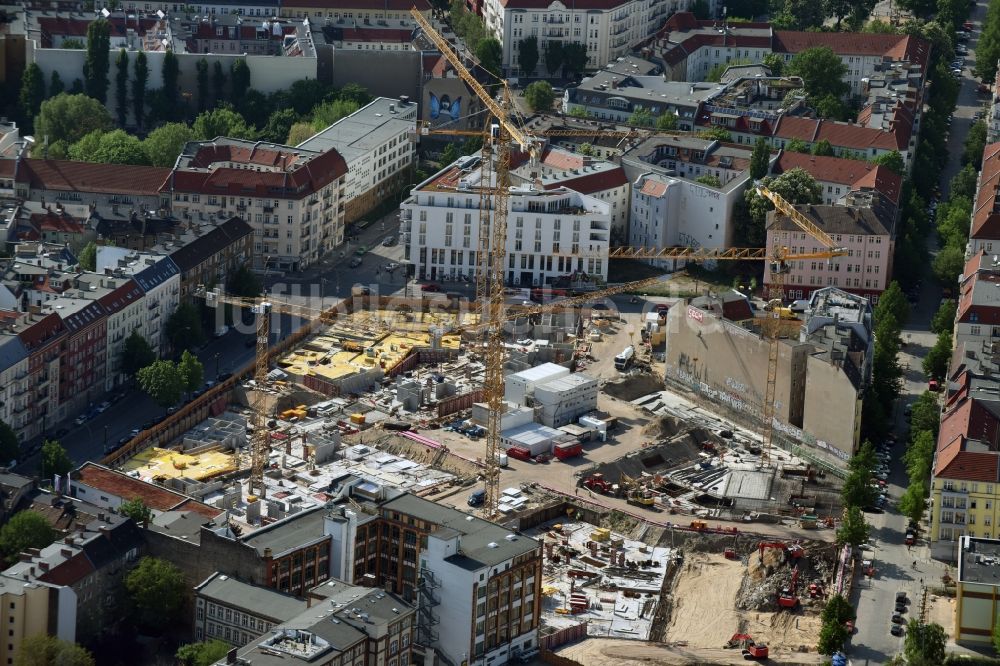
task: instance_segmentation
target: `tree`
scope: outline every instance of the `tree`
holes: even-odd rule
[[[828,140],[824,139],[813,145],[812,154],[815,156],[834,156],[834,151],[832,146]]]
[[[313,136],[315,132],[311,123],[305,122],[295,122],[289,130],[288,136],[285,142],[287,145],[296,146]]]
[[[166,323],[166,332],[168,339],[175,350],[190,349],[195,348],[203,343],[205,339],[200,316],[196,308],[191,303],[180,303]]]
[[[777,77],[782,75],[785,65],[784,57],[780,54],[776,53],[768,53],[762,60],[762,64],[770,69],[772,75]]]
[[[164,56],[161,75],[163,84],[161,89],[165,108],[164,120],[174,120],[180,117],[180,105],[179,72],[179,62],[172,50],[168,48]]]
[[[908,302],[902,289],[897,281],[893,280],[888,286],[881,296],[873,314],[875,321],[878,322],[887,317],[891,317],[898,323],[904,323],[908,320],[910,313],[910,307]]]
[[[204,380],[204,367],[198,358],[187,350],[183,351],[180,362],[177,365],[177,369],[183,381],[184,388],[188,393],[192,393],[202,387]]]
[[[20,449],[16,434],[12,428],[5,422],[0,419],[0,461],[4,464],[15,460],[19,457]]]
[[[358,103],[348,100],[337,99],[332,101],[326,102],[314,109],[312,125],[316,132],[322,131],[337,121],[357,111],[359,107]]]
[[[149,629],[168,627],[177,619],[184,600],[185,586],[182,572],[174,565],[166,560],[150,557],[142,557],[135,568],[126,575],[125,586],[137,615],[139,623]]]
[[[850,507],[867,507],[873,504],[875,497],[874,490],[870,487],[871,471],[863,473],[861,472],[853,472],[849,474],[845,480],[841,491],[841,495],[844,505]]]
[[[957,302],[953,299],[944,299],[941,303],[938,309],[933,316],[931,322],[931,331],[937,334],[940,334],[953,329],[955,319],[957,311]]]
[[[588,143],[583,143],[580,147],[579,153],[586,156],[593,156],[594,152],[592,144]]]
[[[943,628],[937,624],[923,624],[912,617],[908,625],[904,645],[904,655],[909,666],[937,666],[945,662],[945,651],[947,636]]]
[[[58,95],[65,91],[65,86],[58,71],[53,69],[49,86],[48,95],[50,97]]]
[[[788,65],[788,74],[800,77],[803,81],[803,85],[806,92],[811,98],[818,99],[831,95],[837,98],[841,98],[849,92],[849,86],[844,80],[847,74],[847,68],[840,58],[831,48],[823,46],[808,48],[795,55]]]
[[[871,441],[866,440],[848,462],[849,469],[853,472],[859,472],[870,477],[877,463],[877,458],[874,446],[872,445]]]
[[[817,651],[821,654],[829,656],[840,650],[848,637],[848,631],[843,623],[824,622],[821,628],[817,645]]]
[[[118,509],[119,514],[132,519],[136,524],[141,525],[152,519],[152,511],[138,496],[129,500],[123,501],[120,505]]]
[[[925,508],[925,484],[921,482],[913,482],[911,481],[906,490],[899,500],[898,506],[899,512],[914,522],[918,522],[922,519]]]
[[[856,547],[868,541],[870,528],[865,519],[861,508],[857,506],[853,506],[846,509],[843,520],[837,530],[836,535],[836,540],[839,545],[849,544]]]
[[[123,349],[122,356],[122,368],[125,374],[134,377],[139,370],[152,364],[156,359],[156,354],[151,347],[146,339],[139,332],[138,327],[126,338]]]
[[[198,114],[192,126],[193,133],[200,140],[210,140],[220,137],[229,137],[247,139],[254,139],[257,131],[238,113],[230,108],[222,107]]]
[[[184,666],[211,666],[226,656],[230,648],[229,644],[217,639],[213,639],[205,641],[182,645],[178,650],[175,656]]]
[[[834,594],[827,602],[822,612],[821,618],[824,623],[831,622],[841,624],[856,619],[856,611],[844,597],[840,594]]]
[[[711,18],[711,14],[710,7],[707,0],[695,0],[691,3],[690,10],[698,20],[707,20]]]
[[[987,126],[985,121],[981,120],[974,123],[971,127],[966,137],[963,147],[963,164],[972,164],[977,170],[981,167],[983,154],[987,140]]]
[[[155,166],[172,167],[181,153],[185,144],[195,139],[195,133],[184,123],[166,123],[149,133],[143,143],[143,148],[149,163]]]
[[[657,130],[664,131],[674,131],[677,127],[677,117],[673,112],[666,111],[657,117],[656,124]]]
[[[84,84],[87,95],[97,100],[103,104],[106,102],[109,80],[108,76],[110,60],[110,37],[111,25],[105,18],[99,18],[89,24],[87,32],[87,51],[83,67]]]
[[[236,269],[231,275],[227,284],[227,291],[234,296],[251,298],[260,296],[263,288],[261,280],[248,268],[245,263]]]
[[[372,101],[372,97],[368,90],[359,84],[355,83],[348,83],[341,89],[337,95],[338,99],[354,103],[360,108]]]
[[[175,364],[168,360],[158,360],[139,370],[136,376],[140,387],[162,407],[169,407],[174,405],[181,399],[185,386],[184,379]]]
[[[770,157],[771,153],[769,145],[765,139],[762,137],[757,139],[751,156],[750,173],[751,179],[755,181],[763,178],[768,174],[770,166]]]
[[[546,81],[536,81],[527,86],[524,92],[524,96],[526,101],[533,111],[538,112],[550,111],[552,107],[555,97],[551,84]]]
[[[217,60],[214,64],[213,69],[212,82],[213,104],[217,104],[225,98],[225,85],[227,78],[221,62]]]
[[[22,78],[18,101],[18,105],[20,113],[20,122],[26,131],[30,131],[39,112],[42,104],[45,99],[45,75],[36,63],[31,63],[25,68]]]
[[[58,441],[52,440],[45,440],[41,450],[41,476],[44,478],[52,478],[55,474],[64,475],[72,469],[73,463],[64,448]]]
[[[771,7],[772,24],[775,28],[789,30],[805,30],[811,28],[817,28],[822,25],[826,17],[825,10],[823,3],[810,0],[772,0]]]
[[[495,77],[501,78],[502,48],[501,42],[491,37],[482,39],[476,44],[475,53],[481,67]]]
[[[442,166],[446,166],[455,162],[459,157],[458,151],[453,143],[448,143],[443,150],[440,157],[439,162]]]
[[[92,98],[85,95],[68,95],[64,93],[57,97],[53,97],[44,101],[35,120],[35,135],[48,137],[50,144],[60,140],[68,145],[75,143],[95,130],[110,130],[112,125],[111,118],[103,104]]]
[[[530,76],[534,74],[539,60],[538,38],[534,36],[530,36],[523,39],[518,42],[518,58],[520,69],[523,75]]]
[[[75,38],[67,38],[63,40],[60,46],[62,49],[73,50],[84,50],[86,46],[85,42],[81,39],[73,37]],[[81,85],[82,87],[82,80]]]
[[[978,174],[976,168],[971,164],[966,164],[951,180],[949,188],[949,193],[951,197],[961,196],[970,200],[975,196],[977,179]]]
[[[732,136],[730,131],[722,127],[711,127],[710,129],[700,132],[698,137],[724,142],[732,142]]]
[[[97,248],[95,243],[91,241],[81,250],[78,259],[80,266],[85,270],[92,271],[96,271],[96,254]]]
[[[252,127],[261,127],[266,123],[268,118],[272,111],[271,103],[265,94],[252,88],[246,92],[238,110],[242,116],[246,119],[248,125]]]
[[[290,108],[285,108],[277,110],[270,114],[263,128],[260,132],[260,137],[262,140],[271,141],[279,144],[284,142],[290,131],[292,126],[296,123],[298,116],[294,110]]]
[[[950,287],[956,284],[958,279],[964,267],[964,253],[963,248],[950,244],[940,250],[932,263],[932,270],[936,278],[942,284]]]
[[[793,168],[776,177],[767,177],[763,179],[763,184],[790,203],[799,204],[819,203],[822,199],[822,188],[810,174],[801,168]],[[752,223],[756,230],[752,233],[752,238],[765,238],[764,229],[767,212],[774,209],[770,201],[760,196],[754,188],[747,188],[744,195],[749,211]]]
[[[883,153],[872,160],[873,164],[886,167],[898,175],[905,176],[905,165],[902,157],[898,150],[894,150],[887,153]]]
[[[95,661],[90,652],[78,645],[47,634],[36,634],[23,640],[17,652],[14,662],[15,666],[95,666]]]
[[[29,510],[17,512],[0,530],[0,549],[9,565],[18,559],[19,554],[30,548],[43,548],[51,544],[58,535],[56,531],[41,513]]]
[[[561,42],[557,40],[550,40],[545,43],[544,57],[546,69],[551,76],[556,76],[561,68],[564,59],[563,50],[563,46]]]
[[[985,19],[982,25],[982,30],[975,49],[976,59],[976,74],[983,82],[992,83],[996,75],[998,58],[1000,60],[1000,6],[990,2],[988,6]]]
[[[120,129],[116,129],[110,132],[94,131],[84,137],[79,141],[71,145],[68,152],[70,158],[74,160],[100,163],[145,165],[149,163],[148,155],[142,141],[135,136],[131,135]]]
[[[938,394],[930,391],[925,391],[918,397],[917,401],[912,404],[911,411],[911,430],[915,432],[924,431],[929,431],[936,438],[938,433],[940,418],[940,407],[938,403]]]
[[[952,336],[951,331],[947,331],[938,336],[934,345],[923,359],[922,366],[924,373],[931,379],[942,381],[947,373],[948,365],[950,361],[952,353]]]
[[[628,120],[628,124],[638,127],[652,127],[654,124],[654,118],[649,110],[644,108],[637,108],[632,114]]]
[[[568,72],[575,77],[580,77],[584,72],[587,66],[588,60],[587,50],[585,45],[578,42],[572,42],[563,45],[563,63],[564,71]]]
[[[717,188],[721,187],[721,182],[719,178],[713,174],[705,174],[700,176],[695,179],[695,182],[712,187]]]
[[[132,87],[132,95],[133,109],[137,126],[142,127],[145,116],[146,95],[148,76],[148,69],[147,58],[144,51],[138,51],[134,67],[134,75]]]
[[[806,154],[811,153],[808,145],[803,139],[793,138],[786,144],[785,149],[790,152],[794,152]]]
[[[126,124],[128,109],[128,71],[129,57],[126,49],[121,48],[116,59],[116,110],[119,126],[123,126]]]
[[[231,82],[231,90],[230,99],[234,106],[238,107],[242,101],[246,93],[251,88],[251,71],[244,58],[239,58],[232,63],[230,76]]]
[[[209,67],[207,59],[203,57],[196,62],[197,89],[198,97],[198,108],[199,112],[205,111],[210,106],[209,91],[209,76],[208,71]]]
[[[297,116],[307,115],[313,108],[323,102],[324,98],[331,92],[330,87],[316,79],[299,79],[292,83],[287,92],[288,101],[286,106],[290,106]],[[274,108],[279,109],[284,107],[275,103]]]

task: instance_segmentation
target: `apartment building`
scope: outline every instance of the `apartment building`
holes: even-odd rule
[[[975,348],[1000,342],[1000,296],[997,292],[1000,285],[1000,265],[995,256],[981,251],[969,258],[959,279],[959,295],[955,321],[954,338],[956,346],[966,343]]]
[[[358,220],[411,183],[415,156],[414,136],[417,130],[417,104],[407,99],[394,99],[379,97],[357,111],[333,124],[300,144],[298,148],[322,153],[333,150],[343,156],[347,166],[347,173],[344,181],[345,223],[349,224]]]
[[[92,205],[99,211],[107,211],[113,215],[128,215],[129,211],[155,211],[169,207],[169,197],[161,191],[171,171],[165,168],[130,165],[103,164],[30,158],[13,159],[14,183],[17,198],[45,203],[58,203]]]
[[[363,25],[412,27],[413,23],[410,13],[411,7],[416,7],[426,19],[431,20],[432,7],[428,0],[340,0],[335,5],[325,0],[289,0],[282,3],[278,15],[284,18],[303,19],[307,17],[314,21],[318,19],[331,19],[334,24],[361,22]]]
[[[237,652],[235,661],[250,666],[266,666],[272,664],[309,664],[315,666],[402,666],[411,663],[414,634],[414,611],[394,595],[376,589],[359,587],[336,581],[330,581],[310,590],[304,610]],[[252,596],[238,601],[251,610],[259,605]]]
[[[105,392],[107,340],[107,312],[99,301],[85,298],[61,297],[47,303],[43,309],[43,313],[53,313],[61,318],[67,335],[61,344],[59,364],[59,383],[57,419],[61,421],[88,406]]]
[[[768,23],[720,23],[715,20],[698,20],[690,12],[678,12],[670,17],[652,44],[664,63],[666,78],[676,81],[702,81],[710,70],[718,65],[740,60],[758,63],[767,55],[777,52],[787,61],[808,48],[823,46],[831,48],[841,59],[848,70],[844,80],[850,85],[852,96],[859,96],[866,92],[866,79],[878,78],[887,65],[896,62],[913,63],[926,75],[931,45],[921,38],[908,35],[855,33],[822,33],[776,30]]]
[[[992,143],[1000,141],[1000,71],[998,71],[990,92],[990,106],[986,120],[987,124],[987,142]]]
[[[310,597],[303,598],[281,593],[269,588],[244,582],[237,578],[216,572],[194,588],[195,603],[194,634],[196,640],[222,640],[236,647],[241,647],[257,639],[278,625],[291,620],[313,605],[315,601]]]
[[[236,270],[251,263],[253,259],[253,228],[238,217],[233,217],[222,224],[196,229],[201,235],[193,236],[184,234],[153,249],[169,255],[180,271],[180,300],[189,303],[200,286],[217,285],[225,286]]]
[[[417,642],[427,650],[437,651],[453,664],[485,665],[502,658],[515,658],[521,652],[536,648],[539,622],[542,556],[539,542],[495,524],[404,492],[380,502],[374,517],[342,508],[327,514],[326,532],[331,534],[335,552],[342,551],[341,570],[353,576],[354,583],[377,586],[400,595],[404,601],[417,604]]]
[[[844,466],[859,445],[862,396],[870,380],[874,344],[870,304],[863,298],[832,287],[813,292],[803,323],[797,330],[790,326],[779,343],[777,380],[774,404],[777,436],[832,464]],[[751,328],[727,320],[724,302],[715,308],[674,307],[668,312],[665,375],[667,381],[694,391],[703,399],[742,418],[762,419],[770,343]]]
[[[49,635],[73,643],[76,639],[76,622],[77,600],[75,594],[71,588],[44,583],[21,575],[17,577],[0,574],[0,620],[8,633],[0,643],[0,663],[13,664],[25,640],[40,635]]]
[[[978,178],[976,199],[974,203],[969,240],[967,248],[967,257],[984,251],[990,255],[1000,250],[1000,198],[997,193],[1000,188],[1000,142],[985,145],[980,173]]]
[[[647,140],[623,156],[622,165],[632,182],[631,213],[628,245],[640,247],[671,247],[720,248],[732,246],[733,239],[732,213],[750,182],[749,175],[751,149],[705,139],[686,137],[664,137]],[[684,266],[684,261],[651,259],[647,262],[665,270],[676,270]]]
[[[126,611],[127,597],[124,587],[124,578],[137,562],[143,550],[142,534],[138,526],[130,519],[116,515],[100,513],[97,518],[45,548],[31,548],[22,553],[18,561],[3,572],[4,576],[44,584],[60,590],[68,590],[66,597],[75,601],[75,640],[82,642],[90,641],[118,623]]]
[[[583,274],[599,281],[606,281],[608,266],[607,257],[610,237],[612,210],[609,203],[554,183],[542,187],[531,182],[512,187],[509,200],[506,249],[507,261],[505,281],[511,285],[540,286],[566,275]],[[401,205],[401,240],[406,246],[406,260],[413,265],[417,278],[426,280],[447,279],[460,274],[476,275],[480,239],[479,206],[483,174],[478,156],[461,158],[416,187]],[[484,186],[493,187],[494,169],[489,169],[491,180]]]
[[[997,568],[1000,564],[1000,539],[963,537],[958,538],[959,548],[957,581],[955,593],[955,621],[954,640],[989,645],[998,616],[997,603],[1000,593]]]
[[[864,161],[827,156],[818,156],[781,149],[772,165],[771,172],[775,177],[795,168],[804,170],[816,180],[822,191],[822,203],[828,205],[844,205],[850,192],[871,190],[880,192],[892,204],[898,209],[903,178],[888,168]]]
[[[17,335],[8,332],[10,324],[17,321],[17,317],[3,317],[6,313],[0,313],[0,320],[4,332],[0,337],[0,420],[10,426],[20,437],[26,424],[28,392],[28,351]]]
[[[135,281],[109,278],[105,282],[106,286],[113,289],[110,293],[104,295],[97,299],[107,314],[106,327],[106,369],[105,390],[110,391],[126,382],[128,378],[123,368],[123,355],[127,338],[136,330],[142,332],[146,313],[144,293]]]
[[[171,258],[153,254],[133,252],[125,248],[105,247],[98,248],[96,271],[122,279],[131,278],[142,290],[146,312],[143,318],[143,328],[141,332],[154,350],[161,353],[167,351],[169,343],[164,331],[166,322],[176,309],[180,301],[180,270]]]
[[[806,299],[816,289],[833,286],[865,297],[874,304],[891,281],[897,208],[878,191],[855,191],[848,194],[843,205],[797,205],[796,209],[831,237],[838,247],[846,248],[848,254],[829,259],[790,261],[781,286],[785,299]],[[800,253],[823,251],[823,247],[818,240],[802,230],[785,216],[770,211],[767,221],[767,246],[769,253],[779,245]],[[769,290],[773,282],[770,261],[765,264],[764,285]]]
[[[532,72],[523,72],[520,68],[518,44],[525,38],[537,37],[539,53],[544,54],[548,43],[572,44],[579,43],[586,47],[587,60],[586,69],[593,70],[630,53],[636,45],[654,36],[669,14],[687,4],[676,0],[605,0],[597,4],[582,6],[550,2],[546,0],[481,0],[481,14],[488,32],[500,42],[503,48],[502,69],[512,75],[531,76]],[[546,72],[545,59],[541,57],[534,73],[540,76]],[[547,74],[557,77],[561,75],[561,68]]]
[[[20,412],[15,407],[15,421],[24,424],[18,433],[19,440],[32,439],[47,431],[60,420],[58,407],[60,379],[60,348],[67,334],[63,320],[56,314],[43,315],[38,312],[30,312],[17,320],[14,329],[28,353],[28,373],[25,384],[27,391],[26,399]]]
[[[95,9],[99,11],[104,8],[113,9],[124,9],[130,12],[142,11],[153,12],[160,11],[171,14],[181,14],[188,10],[200,15],[219,15],[234,14],[245,16],[271,17],[279,14],[280,0],[209,0],[187,4],[170,0],[154,0],[148,3],[143,2],[141,6],[137,0],[127,0],[117,3],[112,3],[107,0],[96,0]]]
[[[283,54],[284,40],[288,37],[294,38],[297,34],[297,27],[291,23],[282,23],[276,19],[272,21],[267,17],[260,23],[244,22],[242,16],[229,14],[212,15],[209,20],[198,23],[191,28],[191,35],[188,39],[189,52],[197,53],[258,55],[263,56],[279,56]]]
[[[209,142],[192,142],[186,145],[169,178],[168,187],[172,197],[172,208],[175,216],[197,220],[225,219],[234,215],[242,218],[254,228],[254,254],[256,266],[263,268],[265,261],[272,270],[298,270],[314,264],[320,256],[343,242],[346,199],[344,191],[347,166],[342,156],[334,150],[322,152],[268,143],[239,140],[221,137]]]

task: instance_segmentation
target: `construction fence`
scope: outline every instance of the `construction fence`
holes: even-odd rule
[[[544,652],[549,651],[561,646],[587,637],[588,626],[586,621],[579,624],[566,627],[545,635],[541,635],[539,639],[539,647]]]

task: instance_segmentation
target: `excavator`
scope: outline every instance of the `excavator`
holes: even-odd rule
[[[796,608],[799,604],[799,600],[797,594],[797,588],[799,573],[799,568],[796,566],[793,572],[792,578],[789,586],[782,589],[778,598],[778,604],[781,608],[792,609]]]
[[[805,553],[804,549],[799,544],[792,544],[790,545],[783,542],[763,542],[763,541],[758,544],[760,558],[763,559],[764,551],[769,548],[779,549],[786,552],[788,557],[796,560],[802,557]]]
[[[650,491],[641,484],[635,479],[624,474],[621,475],[621,486],[625,489],[627,503],[633,505],[649,508],[653,508],[655,504],[655,500]]]
[[[767,659],[769,654],[769,650],[766,644],[755,642],[753,638],[747,634],[735,633],[724,647],[740,649],[742,653],[743,658],[747,660],[755,659]]]

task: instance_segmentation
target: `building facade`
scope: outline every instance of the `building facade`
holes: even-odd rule
[[[17,327],[18,335],[28,353],[27,398],[21,415],[24,419],[23,439],[29,439],[40,435],[59,421],[60,349],[67,332],[61,318],[55,314],[41,315],[40,310],[30,313]]]
[[[12,428],[19,438],[23,438],[25,426],[27,426],[29,358],[28,351],[17,335],[4,334],[0,338],[0,419]]]
[[[106,336],[106,372],[105,389],[110,391],[128,381],[123,364],[123,355],[127,338],[135,331],[142,333],[146,311],[143,291],[134,280],[108,278],[106,282],[109,287],[114,287],[112,292],[101,297],[99,301],[107,313]]]
[[[58,419],[61,420],[79,411],[104,393],[106,377],[107,332],[107,313],[99,301],[82,298],[61,297],[46,304],[44,311],[51,312],[61,317],[67,335],[61,346],[59,365]]]
[[[955,596],[955,640],[973,643],[989,644],[998,615],[997,606],[1000,599],[1000,587],[995,570],[1000,562],[1000,539],[964,537],[959,538],[958,572]]]
[[[206,288],[210,285],[225,285],[238,268],[248,266],[252,263],[254,233],[252,227],[238,217],[234,217],[169,253],[170,257],[180,272],[180,301],[191,302],[194,294],[200,286]]]

